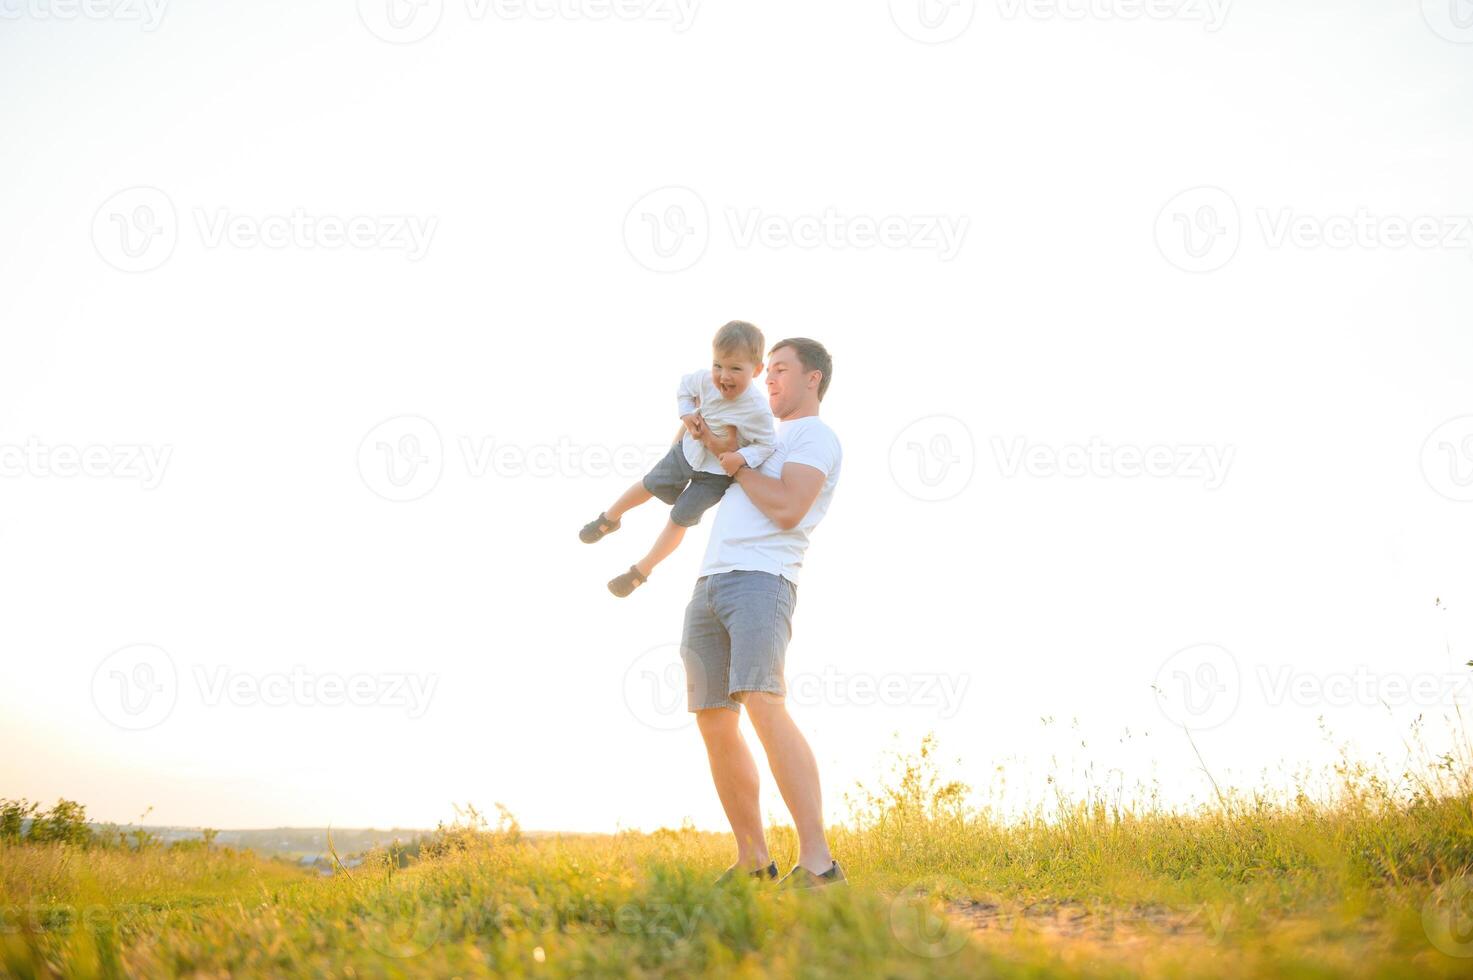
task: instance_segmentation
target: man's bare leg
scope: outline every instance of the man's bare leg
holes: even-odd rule
[[[799,841],[799,865],[817,875],[829,870],[833,861],[824,832],[820,781],[816,760],[807,741],[788,713],[783,698],[758,692],[745,694],[744,703],[765,750],[769,764],[782,796],[793,818]]]
[[[640,483],[636,483],[623,493],[618,499],[615,504],[604,512],[604,515],[609,521],[618,522],[627,511],[646,502],[654,496]]]
[[[724,708],[696,711],[698,725],[706,747],[712,775],[720,800],[737,842],[739,866],[751,870],[766,867],[770,859],[762,827],[759,804],[759,776],[754,759],[739,730],[740,713]]]
[[[636,566],[642,574],[648,577],[656,566],[676,550],[683,539],[686,529],[668,519],[666,526],[662,531],[648,554],[637,562]]]

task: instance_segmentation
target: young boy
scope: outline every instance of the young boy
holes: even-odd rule
[[[654,568],[677,548],[687,528],[697,525],[703,513],[718,502],[732,482],[718,460],[723,452],[739,451],[754,470],[774,451],[775,427],[766,392],[751,383],[763,370],[764,337],[757,327],[741,320],[724,324],[713,340],[713,363],[709,371],[698,371],[682,378],[677,394],[677,409],[685,428],[667,455],[637,484],[631,487],[610,508],[580,530],[581,541],[591,544],[619,528],[623,513],[655,497],[673,506],[667,524],[646,556],[607,584],[616,597],[626,597],[647,580]]]

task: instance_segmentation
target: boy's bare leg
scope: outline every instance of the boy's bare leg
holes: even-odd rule
[[[650,575],[654,567],[674,552],[683,539],[686,529],[668,519],[666,526],[662,531],[648,554],[636,563],[636,567],[646,578]]]
[[[615,504],[604,512],[607,519],[613,522],[618,522],[627,511],[648,501],[654,496],[640,483],[636,483],[623,493],[618,499]]]

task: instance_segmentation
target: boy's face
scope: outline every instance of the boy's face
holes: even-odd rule
[[[724,398],[730,399],[738,396],[745,392],[750,383],[762,371],[762,363],[753,361],[750,355],[744,353],[729,351],[714,351],[713,356],[712,376],[713,382]]]

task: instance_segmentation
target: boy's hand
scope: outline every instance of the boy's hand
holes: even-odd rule
[[[734,477],[741,468],[747,465],[745,458],[742,454],[734,451],[729,451],[719,455],[719,461],[727,475]]]
[[[728,425],[723,436],[718,437],[713,434],[708,426],[703,425],[704,434],[700,440],[707,450],[716,456],[732,452],[738,448],[738,433],[735,426]]]
[[[703,439],[704,429],[705,431],[704,421],[699,412],[680,417],[682,422],[691,436],[698,441]]]

